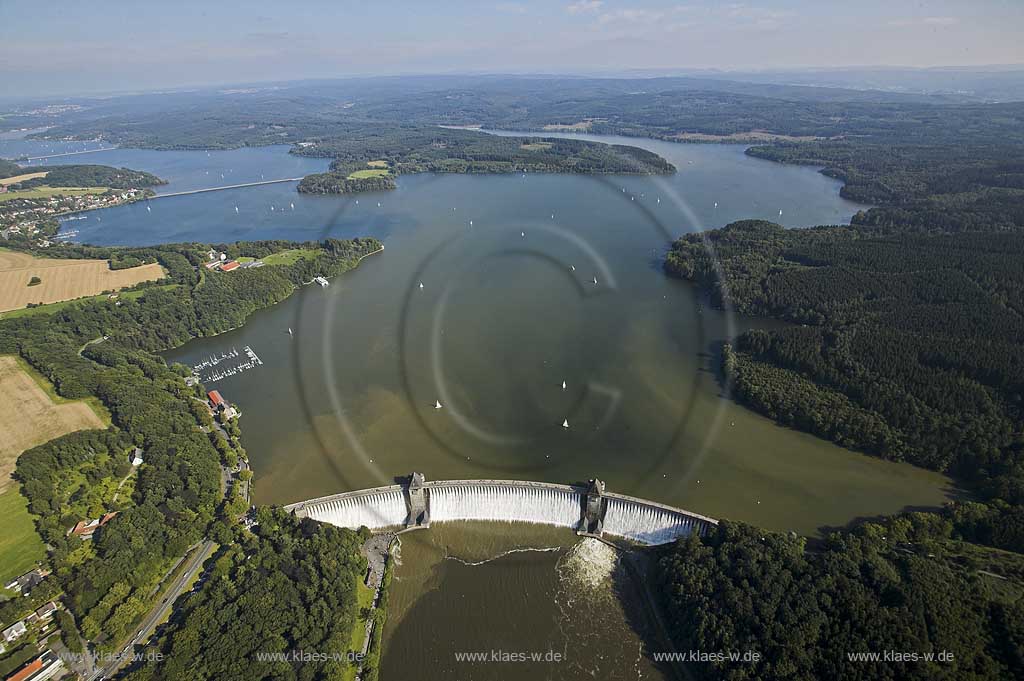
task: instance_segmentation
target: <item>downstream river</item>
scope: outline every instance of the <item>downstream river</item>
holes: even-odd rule
[[[301,197],[290,183],[159,199],[101,211],[67,224],[79,240],[107,244],[377,236],[386,248],[325,288],[308,286],[278,306],[256,313],[243,328],[169,352],[166,359],[192,365],[208,362],[203,378],[214,379],[244,360],[247,346],[263,363],[208,384],[242,409],[243,440],[254,469],[256,503],[282,503],[383,484],[417,469],[430,478],[511,478],[569,483],[600,477],[611,490],[673,504],[698,513],[812,535],[860,517],[943,503],[952,492],[950,480],[934,473],[870,458],[773,424],[725,398],[715,367],[719,344],[738,330],[772,324],[711,309],[691,286],[663,275],[660,264],[671,239],[681,234],[755,216],[795,227],[846,222],[859,207],[838,197],[839,184],[809,168],[778,165],[744,156],[743,147],[610,139],[657,151],[679,167],[671,177],[506,176],[424,175],[401,177],[397,191],[348,197]],[[659,678],[642,610],[613,557],[555,529],[487,527],[433,529],[404,537],[385,642],[384,679]],[[162,192],[295,176],[326,168],[326,160],[291,157],[281,147],[220,152],[107,151],[52,161],[108,163],[150,171],[173,180]],[[494,649],[560,651],[572,657],[561,663],[491,665],[456,662],[456,653]]]

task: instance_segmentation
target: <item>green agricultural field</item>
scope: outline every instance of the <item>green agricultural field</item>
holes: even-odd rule
[[[28,571],[45,556],[45,548],[34,528],[34,519],[27,509],[27,502],[15,485],[0,495],[0,579],[5,583],[11,579]]]
[[[55,196],[80,196],[88,194],[102,194],[109,190],[105,187],[79,187],[75,188],[42,186],[26,190],[7,192],[0,194],[0,203],[17,199],[26,199],[49,198]]]
[[[266,265],[292,265],[301,258],[305,257],[306,259],[311,260],[320,252],[316,249],[290,249],[261,258]]]
[[[391,172],[385,168],[369,168],[371,169],[366,169],[355,171],[348,175],[346,179],[364,179],[374,177],[387,177]]]

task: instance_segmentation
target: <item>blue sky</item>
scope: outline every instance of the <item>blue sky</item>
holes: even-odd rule
[[[742,2],[635,0],[522,0],[462,2],[385,0],[352,2],[223,1],[123,2],[115,0],[33,2],[0,0],[0,72],[6,96],[142,89],[239,82],[407,73],[496,72],[589,73],[641,69],[738,69],[880,65],[934,66],[1024,63],[1024,0],[750,0]]]

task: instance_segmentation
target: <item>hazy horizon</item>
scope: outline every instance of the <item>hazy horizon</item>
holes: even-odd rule
[[[0,4],[0,36],[5,44],[0,70],[9,98],[211,87],[234,84],[402,75],[502,74],[517,75],[603,75],[767,72],[842,69],[972,68],[1003,69],[1024,64],[1024,47],[1019,39],[1024,22],[1024,3],[1001,0],[931,0],[906,7],[875,0],[844,6],[801,0],[764,0],[744,3],[588,0],[469,3],[460,1],[429,7],[403,1],[378,7],[346,2],[310,2],[288,7],[262,0],[207,5],[187,0],[172,8],[111,2],[100,12],[94,6],[59,2],[44,22],[28,3]]]

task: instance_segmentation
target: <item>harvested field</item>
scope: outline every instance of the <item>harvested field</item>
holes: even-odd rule
[[[4,433],[0,440],[0,493],[8,488],[17,458],[25,450],[70,432],[94,428],[101,429],[108,426],[85,401],[55,401],[37,382],[15,356],[0,356],[0,433]]]
[[[119,290],[144,281],[158,280],[166,276],[163,268],[157,264],[149,264],[123,270],[111,270],[106,260],[40,259],[21,252],[0,250],[0,312],[25,308],[30,303],[52,303],[99,294],[108,290]],[[28,285],[32,277],[39,277],[42,283],[32,286]]]
[[[40,172],[35,172],[18,175],[4,178],[0,178],[0,185],[9,185],[37,178],[45,177],[49,171],[44,171]]]

